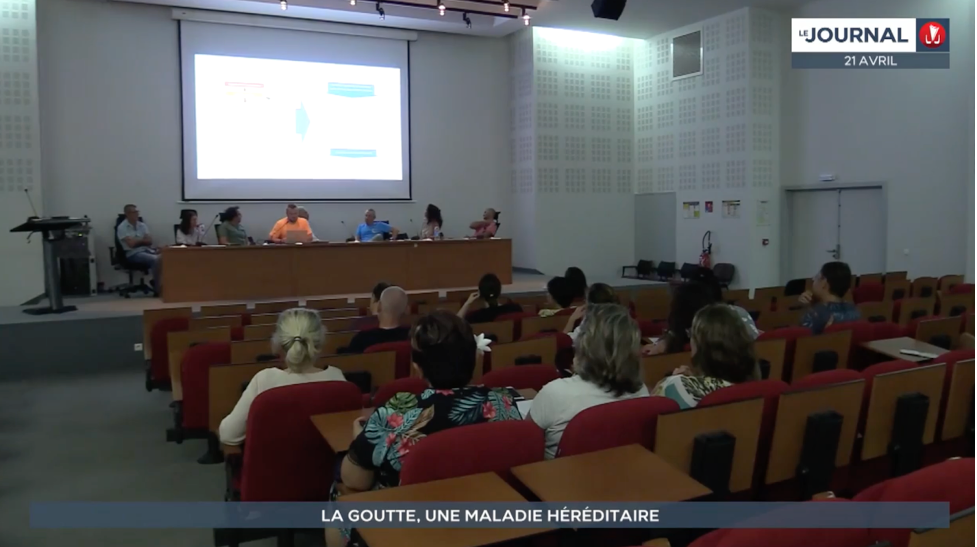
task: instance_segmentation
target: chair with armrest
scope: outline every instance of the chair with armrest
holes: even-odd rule
[[[118,214],[113,231],[114,247],[109,247],[111,264],[115,270],[126,272],[129,282],[118,289],[119,294],[125,298],[130,298],[132,293],[141,292],[144,294],[151,294],[153,291],[151,287],[145,283],[145,279],[141,276],[138,283],[135,282],[135,274],[149,275],[150,271],[148,267],[141,265],[130,263],[127,258],[121,242],[117,236],[117,231],[120,224],[125,221],[125,214]],[[142,221],[141,216],[138,220]]]
[[[650,279],[654,272],[654,263],[650,260],[638,260],[637,264],[632,266],[622,266],[621,278],[646,279]],[[633,271],[633,274],[628,275],[628,270]]]

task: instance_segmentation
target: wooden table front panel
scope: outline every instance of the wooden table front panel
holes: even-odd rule
[[[358,244],[350,243],[273,246],[169,248],[162,250],[163,302],[195,302],[215,300],[249,300],[369,292],[378,281],[388,281],[409,290],[475,286],[484,273],[494,272],[504,284],[512,283],[511,240],[453,240],[434,242],[408,241]]]

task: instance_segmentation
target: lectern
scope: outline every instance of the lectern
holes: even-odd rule
[[[33,315],[39,315],[51,313],[63,313],[77,310],[76,306],[64,306],[61,293],[59,269],[59,263],[55,243],[64,238],[64,231],[90,222],[88,218],[53,217],[47,218],[30,217],[26,222],[11,229],[10,232],[32,233],[37,232],[42,233],[43,241],[43,254],[45,278],[45,293],[50,302],[48,307],[23,309],[24,312]]]

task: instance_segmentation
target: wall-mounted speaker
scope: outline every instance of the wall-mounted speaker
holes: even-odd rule
[[[591,5],[594,16],[600,18],[615,20],[619,19],[625,7],[627,0],[594,0]]]

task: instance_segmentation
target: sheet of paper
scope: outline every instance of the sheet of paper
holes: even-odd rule
[[[517,408],[524,419],[529,413],[532,405],[533,400],[521,400],[517,402]]]

